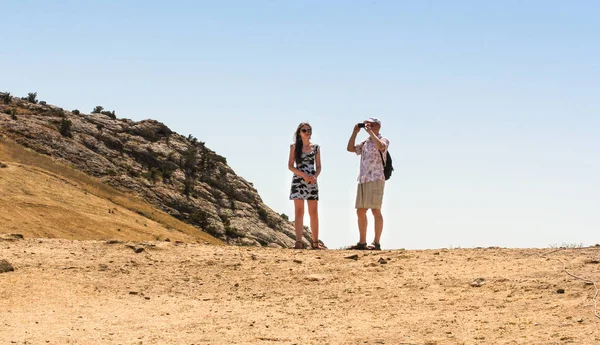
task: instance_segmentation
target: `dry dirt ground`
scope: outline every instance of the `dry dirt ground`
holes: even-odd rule
[[[18,240],[0,240],[0,260],[7,260],[16,270],[0,274],[0,344],[360,344],[600,344],[600,318],[594,315],[595,284],[570,277],[563,269],[563,261],[571,274],[597,281],[600,277],[600,247],[573,249],[482,249],[400,250],[373,252],[330,250],[321,251],[235,247],[171,242],[116,242],[26,238]],[[471,286],[478,281],[481,286]]]

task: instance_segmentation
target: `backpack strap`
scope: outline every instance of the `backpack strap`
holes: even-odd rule
[[[382,159],[383,166],[385,169],[386,165],[386,161],[383,156],[382,152],[379,150],[378,150],[380,154],[381,159]]]

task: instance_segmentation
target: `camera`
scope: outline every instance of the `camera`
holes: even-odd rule
[[[358,128],[365,128],[365,123],[358,123]]]

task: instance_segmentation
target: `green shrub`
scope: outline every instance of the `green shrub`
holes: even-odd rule
[[[0,98],[4,104],[10,104],[12,100],[10,93],[6,92],[8,93],[3,93],[0,97]]]
[[[65,113],[63,109],[61,108],[51,108],[48,112],[49,115],[52,116],[65,117]]]
[[[108,175],[111,176],[117,176],[118,174],[116,170],[114,169],[108,169],[104,172]]]
[[[71,129],[72,125],[72,123],[71,121],[66,119],[62,119],[61,124],[60,131],[61,135],[65,136],[66,137],[72,137]]]
[[[34,93],[28,93],[27,100],[32,103],[36,103],[38,102],[37,97],[37,92],[32,92]]]
[[[224,226],[229,226],[230,224],[230,222],[229,217],[228,217],[224,215],[219,215],[220,218]]]
[[[47,102],[45,101],[40,101],[39,104],[43,105],[47,105]]]
[[[151,169],[146,172],[141,174],[141,176],[145,178],[151,182],[154,183],[160,180],[161,174],[161,173],[156,167],[152,167]]]
[[[138,177],[139,175],[138,171],[133,168],[134,167],[129,166],[127,170],[128,175],[134,178]]]
[[[14,108],[10,108],[12,109],[9,109],[7,113],[11,116],[11,119],[16,120],[17,120],[17,110]]]
[[[92,111],[91,113],[100,113],[105,109],[101,106],[96,106]]]
[[[241,231],[234,227],[229,226],[225,226],[225,233],[227,237],[232,238],[236,238],[243,237],[244,235]]]
[[[283,213],[279,216],[281,216],[281,218],[287,221],[289,221],[289,217],[284,213]]]
[[[209,226],[205,228],[203,228],[205,232],[209,234],[214,237],[218,237],[217,238],[222,235],[219,233],[217,228],[213,226]]]
[[[116,119],[116,115],[114,109],[112,112],[108,111],[102,111],[100,112],[101,114],[109,116],[112,119]]]
[[[198,225],[202,228],[206,230],[207,230],[209,224],[208,219],[209,221],[209,214],[203,210],[199,210],[189,215],[188,219],[190,223]]]
[[[262,208],[259,208],[257,212],[258,212],[259,217],[263,222],[267,222],[267,217],[268,215],[266,210]]]
[[[159,163],[161,164],[159,169],[162,175],[163,179],[163,181],[171,179],[173,172],[177,170],[178,168],[177,164],[170,161],[163,161]]]
[[[75,109],[71,111],[74,115],[80,115],[80,111],[77,109]]]

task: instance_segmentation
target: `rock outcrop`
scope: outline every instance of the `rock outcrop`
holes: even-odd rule
[[[78,111],[70,111],[30,99],[13,97],[5,93],[0,93],[0,134],[28,148],[52,157],[61,162],[95,177],[121,190],[131,192],[144,199],[156,207],[216,237],[236,245],[284,247],[292,247],[295,239],[293,226],[286,216],[278,214],[264,204],[253,185],[237,174],[228,166],[225,158],[206,147],[204,143],[191,136],[185,137],[173,132],[163,123],[153,120],[136,121],[116,118],[115,114],[109,112],[82,114]],[[309,231],[305,231],[306,244],[310,243]]]

